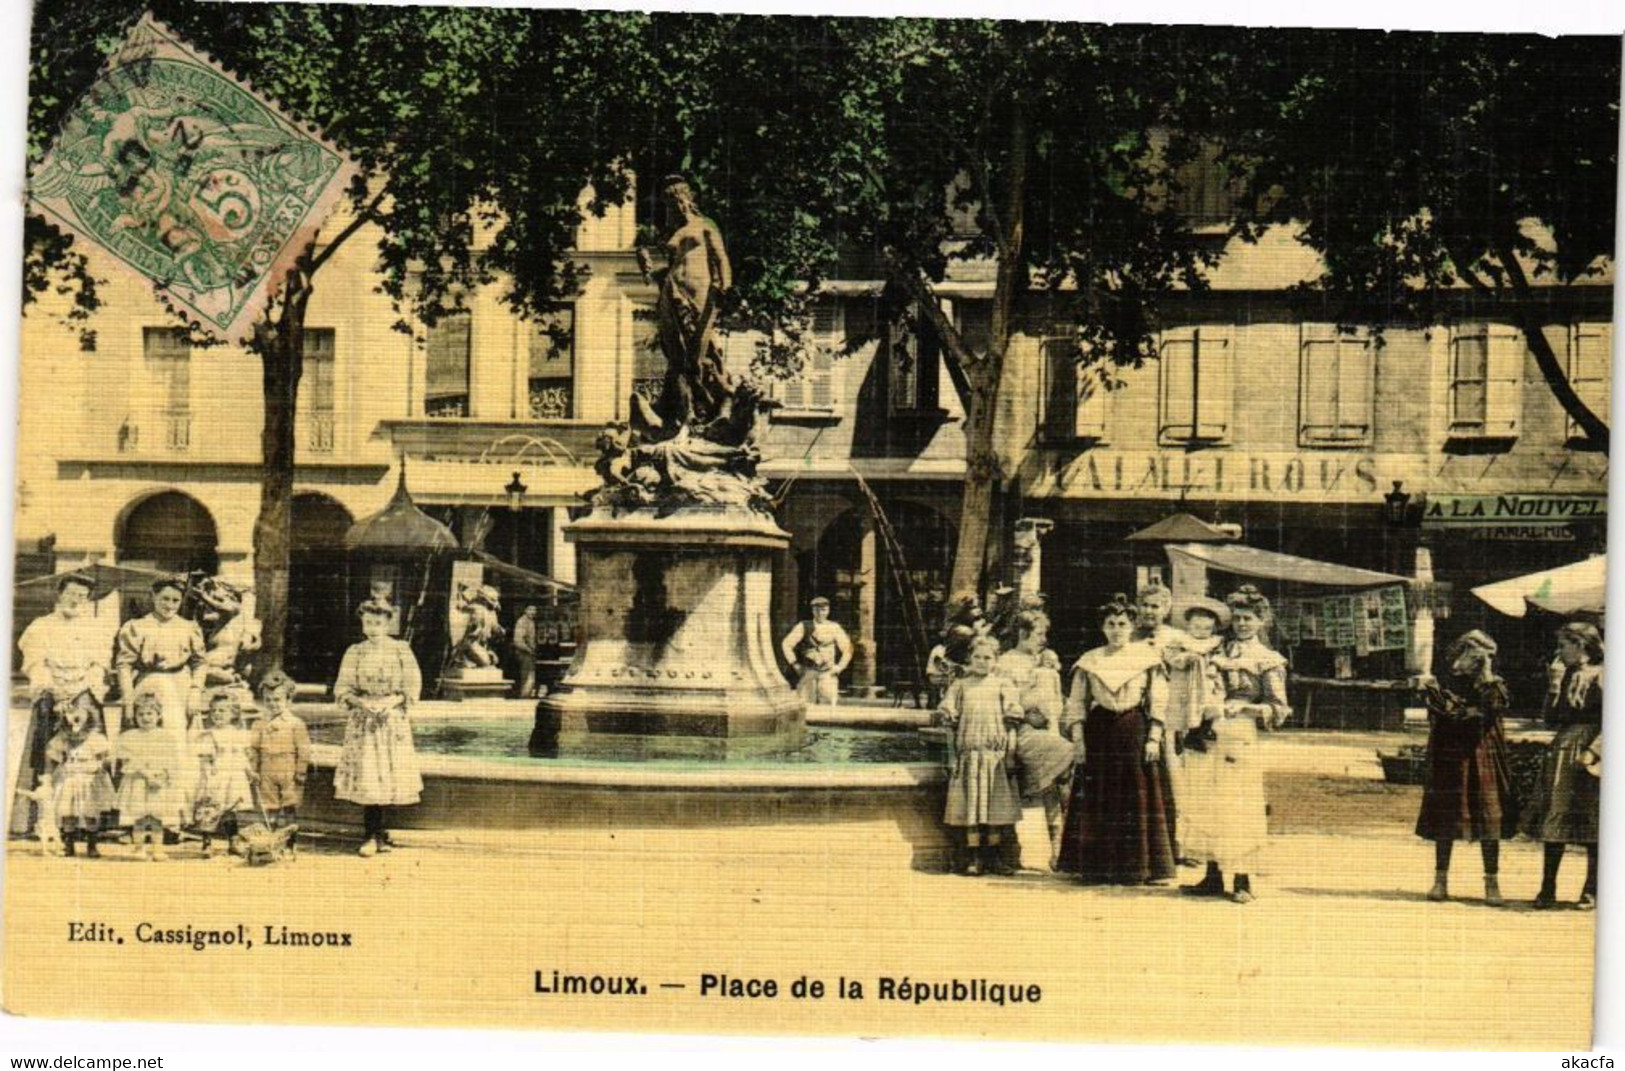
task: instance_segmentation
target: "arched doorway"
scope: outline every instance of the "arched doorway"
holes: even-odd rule
[[[865,587],[873,583],[873,620],[866,625],[875,642],[876,682],[883,686],[920,681],[914,646],[920,641],[911,633],[901,599],[908,590],[916,600],[927,631],[933,634],[941,623],[951,569],[955,533],[937,510],[910,501],[882,501],[881,506],[896,537],[895,554],[903,564],[907,582],[900,582],[889,552],[867,506],[849,509],[833,520],[811,551],[799,556],[801,602],[820,594],[832,600],[832,615],[859,641],[865,626],[861,604]],[[863,541],[873,529],[875,576],[863,574]],[[917,652],[921,662],[927,652]],[[807,612],[804,604],[797,613]]]
[[[164,491],[147,496],[128,507],[115,528],[115,554],[117,563],[175,573],[199,570],[213,575],[219,567],[217,528],[209,511],[195,498],[180,491]]]
[[[355,520],[348,510],[333,498],[321,493],[296,494],[292,506],[288,622],[288,643],[285,659],[288,673],[301,682],[330,684],[335,677],[344,650],[359,634],[350,600],[344,537]]]

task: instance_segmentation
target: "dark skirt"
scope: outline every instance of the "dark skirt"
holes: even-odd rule
[[[1522,817],[1521,828],[1530,837],[1548,843],[1575,844],[1596,844],[1598,840],[1600,781],[1583,767],[1582,756],[1600,733],[1600,725],[1584,723],[1559,728],[1544,756],[1540,778],[1534,796]]]
[[[1423,838],[1436,841],[1480,841],[1509,839],[1516,834],[1518,810],[1502,724],[1499,716],[1488,720],[1477,716],[1460,718],[1435,717],[1429,734],[1427,778],[1416,833]]]
[[[1165,770],[1161,762],[1146,763],[1143,753],[1149,727],[1140,709],[1118,712],[1095,706],[1089,711],[1084,730],[1086,763],[1075,779],[1063,834],[1058,868],[1091,882],[1134,884],[1171,879],[1176,871]]]

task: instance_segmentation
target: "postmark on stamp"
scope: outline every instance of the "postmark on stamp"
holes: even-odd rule
[[[148,14],[134,29],[69,115],[51,150],[30,176],[30,206],[60,227],[104,249],[120,264],[151,282],[162,299],[210,335],[230,341],[246,338],[286,270],[307,246],[357,170],[341,150],[294,122],[211,59],[194,51]]]

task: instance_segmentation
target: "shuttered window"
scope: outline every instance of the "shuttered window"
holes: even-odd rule
[[[1521,332],[1501,325],[1479,324],[1457,327],[1451,336],[1450,379],[1448,410],[1448,436],[1458,439],[1515,438],[1520,432],[1525,341]]]
[[[1369,336],[1341,334],[1332,326],[1306,325],[1303,330],[1300,348],[1300,445],[1364,445],[1371,441],[1374,414],[1375,346]]]
[[[1044,342],[1044,368],[1048,379],[1044,393],[1045,407],[1043,422],[1046,437],[1054,441],[1090,440],[1098,442],[1106,438],[1109,395],[1101,369],[1097,366],[1083,364],[1077,340],[1066,338],[1052,338]]]
[[[788,379],[775,381],[776,393],[786,408],[825,410],[835,406],[835,355],[843,343],[843,318],[840,304],[832,300],[820,302],[813,308],[810,339],[802,357],[800,373]]]
[[[1612,325],[1607,323],[1587,323],[1573,325],[1570,337],[1568,376],[1573,389],[1594,415],[1606,424],[1610,416],[1611,357]],[[1568,439],[1575,440],[1587,438],[1579,425],[1571,417],[1568,421]]]
[[[1165,334],[1159,349],[1160,377],[1160,407],[1159,438],[1163,443],[1174,444],[1226,441],[1232,432],[1234,337],[1228,327],[1204,327]]]
[[[465,417],[470,415],[471,316],[465,312],[445,316],[428,329],[425,415],[433,417]]]

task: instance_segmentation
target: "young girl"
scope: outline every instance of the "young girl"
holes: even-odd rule
[[[394,847],[386,829],[385,807],[417,804],[423,787],[416,757],[409,714],[411,705],[418,701],[421,688],[421,673],[409,644],[388,635],[395,608],[386,603],[368,600],[358,608],[365,639],[346,650],[335,685],[335,697],[349,715],[340,759],[334,775],[334,796],[363,806],[364,839],[358,852],[365,858]]]
[[[90,691],[86,689],[75,697],[63,716],[64,724],[46,747],[47,775],[52,786],[52,806],[65,856],[74,856],[76,839],[85,840],[87,857],[98,857],[97,836],[102,827],[104,813],[114,808],[114,797],[109,773],[110,747],[108,740],[95,726],[100,716],[99,705]]]
[[[1124,884],[1155,883],[1172,879],[1176,868],[1166,772],[1162,757],[1165,728],[1163,720],[1167,699],[1166,675],[1159,650],[1151,643],[1133,642],[1137,611],[1121,594],[1098,611],[1106,645],[1087,652],[1076,662],[1065,715],[1067,734],[1077,744],[1082,773],[1075,778],[1062,841],[1060,867],[1087,882]]]
[[[292,713],[293,681],[280,671],[273,671],[261,681],[260,694],[266,717],[252,730],[248,752],[250,762],[249,777],[257,785],[261,803],[275,829],[295,824],[311,760],[311,744],[305,723]],[[296,834],[290,834],[287,844],[292,851]]]
[[[226,689],[211,695],[206,711],[204,728],[197,734],[195,742],[200,764],[196,798],[199,803],[207,801],[218,818],[215,828],[230,844],[237,834],[239,811],[251,810],[253,805],[250,789],[249,732],[241,726],[241,707],[236,695]],[[211,848],[211,837],[204,836],[204,852]]]
[[[1006,828],[1015,826],[1021,818],[1020,795],[1014,772],[1015,726],[1024,719],[1020,691],[1010,681],[993,673],[998,655],[998,643],[990,636],[982,636],[971,643],[965,675],[952,682],[940,708],[945,723],[955,730],[955,763],[949,785],[944,823],[964,830],[965,850],[962,873],[975,877],[985,872],[1010,875],[1012,868],[1003,860],[999,848]]]
[[[1582,910],[1595,910],[1598,887],[1598,857],[1600,737],[1603,707],[1603,643],[1598,629],[1590,624],[1574,622],[1564,625],[1557,634],[1558,658],[1554,666],[1553,688],[1546,701],[1545,721],[1557,730],[1546,752],[1533,799],[1522,817],[1522,831],[1544,844],[1543,880],[1533,906],[1540,910],[1557,905],[1557,878],[1564,853],[1568,844],[1584,845],[1587,852],[1587,871],[1576,906]]]
[[[1460,636],[1446,652],[1448,687],[1435,682],[1426,687],[1425,698],[1429,716],[1428,771],[1416,831],[1418,836],[1435,842],[1435,883],[1427,898],[1432,901],[1449,900],[1448,873],[1455,840],[1477,841],[1481,844],[1486,903],[1495,907],[1504,903],[1498,884],[1499,843],[1516,835],[1516,807],[1501,713],[1509,707],[1509,690],[1492,668],[1497,646],[1493,639],[1476,628]]]
[[[132,702],[136,726],[120,732],[116,752],[120,770],[118,805],[121,822],[132,827],[136,843],[143,844],[147,859],[165,859],[163,836],[166,827],[173,824],[180,808],[174,800],[181,789],[183,754],[173,735],[162,727],[165,698],[154,690],[138,691]]]

